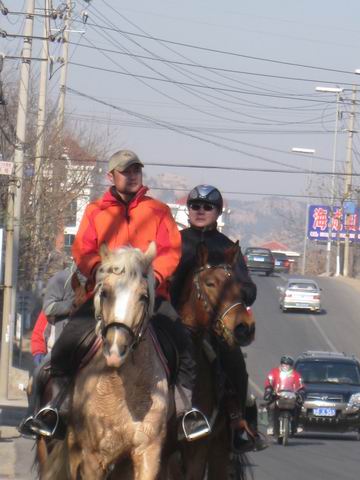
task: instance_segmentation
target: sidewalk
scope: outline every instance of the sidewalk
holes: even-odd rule
[[[19,434],[15,427],[4,426],[0,426],[1,435],[0,442],[0,480],[7,480],[11,479],[20,480],[34,480],[37,478],[34,471],[32,471],[32,467],[34,456],[34,441],[22,438]]]
[[[0,480],[14,479],[19,480],[31,480],[36,478],[35,474],[31,471],[34,455],[33,451],[34,441],[22,438],[16,428],[25,414],[27,406],[27,401],[23,399],[11,400],[0,399]]]
[[[359,292],[360,292],[360,278],[353,278],[341,276],[337,277],[331,277],[338,281],[340,281],[350,286],[355,290]]]

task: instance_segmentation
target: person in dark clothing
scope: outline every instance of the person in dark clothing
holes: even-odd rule
[[[181,231],[182,243],[182,255],[178,266],[171,280],[170,294],[173,305],[176,309],[179,304],[182,287],[187,276],[196,262],[196,254],[198,245],[204,243],[208,248],[210,264],[222,263],[225,250],[234,245],[231,240],[217,229],[217,221],[223,210],[223,200],[220,191],[215,187],[208,185],[199,185],[189,192],[187,200],[190,227]],[[220,354],[220,362],[227,378],[227,384],[230,394],[229,403],[229,414],[235,434],[235,439],[240,450],[260,450],[266,448],[257,432],[250,429],[245,418],[248,383],[248,375],[244,358],[240,347],[230,349],[225,342],[219,342]],[[242,287],[242,296],[241,301],[247,306],[252,305],[256,298],[257,288],[250,276],[241,251],[240,250],[234,270],[236,276]],[[248,435],[248,441],[243,438],[244,430]]]

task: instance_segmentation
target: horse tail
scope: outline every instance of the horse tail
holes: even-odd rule
[[[232,473],[231,478],[234,480],[247,480],[249,479],[254,480],[253,470],[252,469],[248,458],[246,454],[232,453],[231,456],[231,467]]]
[[[32,471],[36,472],[38,477],[41,478],[41,473],[48,456],[48,449],[46,441],[44,437],[40,436],[36,441],[35,446],[35,455],[32,467]]]
[[[68,452],[67,441],[65,440],[63,441],[57,441],[54,445],[45,462],[45,463],[41,469],[41,480],[71,480],[68,464],[68,459],[69,457]]]

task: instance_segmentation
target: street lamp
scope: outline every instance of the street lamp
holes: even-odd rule
[[[303,250],[302,267],[302,275],[305,275],[306,267],[307,244],[307,240],[308,240],[307,236],[309,220],[309,202],[307,202],[306,211],[305,227],[304,232]],[[316,149],[298,147],[294,147],[290,149],[294,153],[296,153],[308,155],[313,155],[316,153]],[[311,175],[312,167],[312,163],[311,161],[310,173]]]
[[[340,94],[345,90],[339,87],[325,87],[319,86],[315,88],[315,91],[322,93],[336,93],[336,114],[334,136],[333,146],[332,169],[331,199],[331,218],[329,223],[328,234],[328,238],[326,256],[326,274],[330,276],[331,252],[332,237],[333,215],[334,206],[335,190],[335,182],[336,162],[337,140],[338,127],[339,113],[339,103],[341,98]]]

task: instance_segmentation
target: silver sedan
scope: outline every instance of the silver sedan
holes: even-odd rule
[[[307,310],[317,312],[321,312],[321,290],[316,282],[312,279],[300,278],[290,278],[285,285],[277,287],[279,291],[279,299],[280,307],[284,313],[289,309],[296,309]]]

